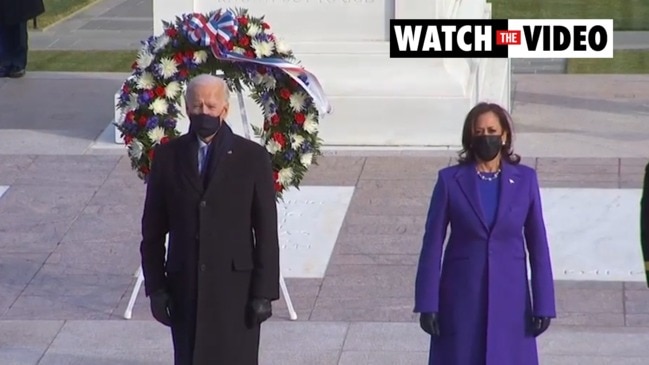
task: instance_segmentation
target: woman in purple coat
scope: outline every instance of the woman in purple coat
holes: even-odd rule
[[[538,365],[536,337],[545,331],[556,314],[552,271],[537,176],[533,169],[519,164],[520,157],[513,153],[511,117],[503,108],[494,104],[480,103],[469,112],[465,121],[462,138],[463,148],[459,164],[441,170],[431,198],[416,281],[415,312],[420,313],[420,325],[431,337],[429,365]],[[526,251],[529,255],[531,274],[531,296],[528,283]],[[451,231],[442,261],[443,247],[449,223]]]

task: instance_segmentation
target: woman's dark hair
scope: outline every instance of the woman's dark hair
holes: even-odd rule
[[[462,135],[462,149],[459,153],[459,157],[458,161],[462,164],[475,162],[477,160],[474,152],[471,147],[474,128],[479,117],[484,114],[490,112],[494,113],[497,117],[503,131],[508,137],[505,143],[502,147],[501,153],[502,159],[511,164],[517,165],[520,161],[520,156],[514,153],[512,148],[513,132],[513,127],[512,119],[509,113],[499,105],[492,103],[481,102],[470,110],[465,119]]]

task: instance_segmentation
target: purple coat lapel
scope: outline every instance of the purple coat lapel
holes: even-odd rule
[[[504,162],[501,169],[500,186],[500,192],[497,217],[494,227],[503,221],[504,216],[508,212],[511,205],[517,195],[521,193],[520,174],[516,167]],[[456,177],[461,190],[486,231],[490,229],[486,222],[479,192],[476,176],[475,164],[468,164],[459,170]]]

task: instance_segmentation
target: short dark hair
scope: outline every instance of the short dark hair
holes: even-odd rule
[[[475,153],[471,147],[474,127],[479,117],[484,114],[490,112],[494,113],[498,119],[503,132],[507,134],[508,138],[502,147],[501,154],[502,158],[507,162],[515,165],[519,163],[521,159],[520,156],[514,153],[512,145],[513,135],[513,124],[511,116],[504,108],[497,104],[492,103],[480,102],[470,110],[465,119],[462,135],[462,149],[459,153],[459,158],[458,160],[461,164],[474,162],[477,160]]]

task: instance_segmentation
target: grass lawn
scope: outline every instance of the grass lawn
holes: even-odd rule
[[[610,59],[568,59],[567,69],[568,73],[575,74],[645,74],[649,73],[649,50],[614,50],[614,58]]]
[[[649,30],[649,0],[488,0],[493,5],[493,18],[528,19],[538,19],[542,18],[553,19],[614,19],[614,30]]]
[[[137,50],[124,50],[122,51],[30,51],[28,57],[28,71],[35,71],[119,72],[131,72],[130,68],[137,55]],[[649,50],[616,50],[613,59],[569,59],[567,67],[568,73],[577,74],[649,74]]]
[[[30,71],[70,71],[93,72],[130,72],[130,68],[137,56],[137,51],[126,50],[124,51],[29,51],[27,69]]]
[[[97,0],[44,0],[45,12],[37,18],[37,25],[39,29],[43,29],[48,26],[53,24],[58,21],[90,4],[99,1]],[[28,22],[30,29],[33,27],[33,21]],[[12,0],[15,1],[22,1],[20,0]]]

